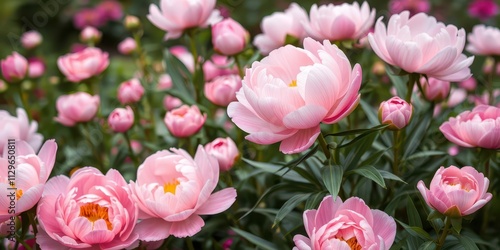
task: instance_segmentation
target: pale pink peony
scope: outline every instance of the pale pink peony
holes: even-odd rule
[[[147,17],[155,26],[167,32],[165,40],[179,38],[186,28],[205,27],[221,20],[221,18],[218,10],[214,10],[216,0],[160,0],[160,8],[153,4],[150,5]]]
[[[123,108],[117,108],[113,110],[110,114],[108,118],[108,123],[111,129],[116,132],[120,132],[123,133],[127,131],[133,126],[134,122],[134,113],[132,109],[128,105],[125,109]]]
[[[28,72],[28,63],[27,59],[23,56],[16,52],[14,52],[5,59],[1,60],[1,67],[2,73],[4,77],[7,82],[17,82],[24,79]]]
[[[36,47],[42,43],[43,38],[42,36],[39,32],[35,30],[30,30],[32,31],[25,32],[21,37],[21,42],[22,46],[26,49],[32,49]]]
[[[165,109],[165,110],[169,111],[176,108],[180,107],[183,103],[180,99],[170,95],[166,95],[163,100],[163,105]]]
[[[426,79],[425,77],[421,77],[420,79],[420,83],[422,87],[424,96],[426,100],[433,102],[440,102],[447,98],[450,92],[450,82],[446,81],[442,81],[434,78],[430,78]]]
[[[464,29],[458,30],[456,26],[451,25],[445,26],[442,22],[437,22],[435,18],[423,13],[419,13],[410,18],[408,10],[398,14],[391,16],[387,27],[382,21],[382,17],[377,20],[374,33],[370,33],[368,37],[371,47],[378,56],[387,63],[400,68],[409,73],[420,73],[440,80],[447,81],[457,82],[465,80],[471,76],[469,66],[473,63],[474,57],[467,58],[462,52],[464,48],[466,35]]]
[[[464,81],[460,82],[459,83],[459,87],[468,91],[473,91],[475,90],[477,86],[477,82],[475,78],[473,77],[471,77]]]
[[[484,24],[480,24],[473,27],[472,33],[468,34],[468,44],[466,50],[471,53],[476,55],[495,56],[500,56],[500,44],[496,41],[500,41],[500,29],[495,27],[485,26]]]
[[[218,138],[211,142],[205,145],[205,149],[207,153],[213,156],[218,160],[220,171],[227,171],[231,169],[236,161],[240,158],[240,154],[236,145],[233,140],[229,137],[225,138]]]
[[[449,96],[447,102],[446,101],[447,107],[454,107],[462,103],[467,97],[467,92],[463,89],[451,88]]]
[[[58,112],[58,116],[54,120],[66,126],[73,126],[79,122],[87,122],[93,119],[97,113],[100,103],[100,99],[98,95],[93,96],[87,93],[83,92],[78,92],[73,94],[65,95],[60,96],[57,100],[56,107]]]
[[[110,169],[105,176],[98,170],[92,167],[84,167],[72,174],[70,178],[62,175],[51,178],[47,183],[41,199],[37,208],[37,216],[39,224],[37,243],[43,249],[131,249],[138,246],[139,232],[135,227],[138,216],[138,205],[132,200],[130,191],[126,182],[118,170]]]
[[[92,47],[88,47],[78,52],[70,54],[67,54],[58,58],[57,63],[60,70],[67,78],[70,82],[78,82],[98,75],[104,71],[108,67],[109,63],[108,53],[104,52],[97,48]]]
[[[169,49],[170,53],[179,59],[186,67],[190,72],[194,72],[194,67],[195,67],[194,63],[194,59],[193,56],[185,47],[178,45],[179,46],[174,46]]]
[[[198,107],[194,105],[190,107],[187,105],[183,105],[180,107],[167,112],[164,119],[164,123],[171,134],[177,137],[187,137],[192,135],[198,132],[202,127],[205,122],[207,115],[205,114],[202,115]]]
[[[256,36],[253,43],[259,50],[262,54],[267,55],[273,50],[285,45],[287,35],[299,40],[302,41],[307,35],[302,24],[308,22],[308,17],[306,11],[296,3],[291,3],[289,7],[283,12],[276,12],[263,18],[260,26],[263,33]]]
[[[42,76],[45,72],[46,68],[45,64],[42,59],[35,57],[33,57],[28,59],[28,76],[31,78],[37,78]]]
[[[53,168],[56,159],[57,147],[55,140],[47,140],[36,155],[35,151],[27,142],[17,140],[12,144],[8,144],[14,148],[10,148],[7,144],[3,147],[4,151],[2,157],[0,157],[0,167],[1,171],[0,180],[0,205],[0,223],[6,221],[12,216],[18,215],[30,209],[37,204],[42,195],[43,190],[49,176]],[[15,176],[8,176],[9,167],[15,161]],[[8,157],[12,155],[9,150],[14,151],[15,156],[15,160]],[[15,212],[12,214],[8,211],[13,209]],[[14,190],[11,189],[14,186]]]
[[[135,51],[137,49],[137,45],[134,39],[130,37],[128,37],[118,44],[118,50],[121,54],[128,55]]]
[[[211,58],[211,59],[204,62],[203,67],[204,77],[206,81],[210,81],[216,77],[219,76],[233,74],[238,74],[238,69],[234,62],[230,60],[229,59],[228,57],[220,55],[214,54]]]
[[[340,250],[363,249],[373,249],[388,250],[394,242],[397,227],[394,219],[385,213],[379,210],[369,208],[362,199],[356,197],[352,197],[343,202],[338,196],[335,201],[330,194],[321,201],[318,209],[306,210],[303,215],[304,224],[308,237],[301,235],[295,235],[293,239],[295,243],[293,250],[312,250],[333,249]]]
[[[139,102],[144,94],[145,90],[138,78],[134,78],[127,81],[121,83],[118,89],[117,96],[121,104],[126,104]]]
[[[451,166],[447,168],[440,167],[435,174],[430,184],[430,190],[426,188],[425,183],[421,180],[418,182],[417,187],[427,204],[434,209],[443,214],[456,217],[472,214],[485,205],[492,198],[492,194],[487,192],[489,181],[483,174],[478,172],[474,167],[466,166],[460,169],[455,166]]]
[[[387,124],[390,126],[387,128],[394,130],[398,130],[403,128],[407,126],[412,116],[413,109],[412,105],[397,96],[395,96],[390,99],[381,103],[379,108],[378,115],[379,119],[382,124]]]
[[[464,147],[477,147],[491,149],[500,149],[500,108],[486,105],[480,105],[475,107],[472,111],[465,111],[461,113],[456,117],[451,117],[449,121],[445,122],[440,126],[440,130],[448,140],[457,145]]]
[[[140,216],[141,220],[137,226],[138,230],[149,232],[140,240],[155,241],[164,239],[171,235],[178,237],[192,236],[199,232],[204,225],[204,221],[199,215],[211,215],[226,211],[236,200],[236,190],[232,187],[223,189],[214,193],[213,192],[217,185],[219,178],[219,166],[215,157],[210,156],[200,144],[193,159],[187,152],[181,149],[173,149],[160,151],[148,157],[138,169],[136,182],[131,181],[130,186],[133,196],[141,211]]]
[[[169,74],[161,74],[158,80],[157,89],[160,90],[167,90],[171,88],[172,88],[173,85],[172,80]]]
[[[226,55],[233,55],[242,52],[244,48],[245,48],[250,36],[247,30],[246,30],[237,22],[231,18],[227,18],[222,21],[217,23],[212,26],[212,43],[215,51],[221,54]]]
[[[496,4],[494,0],[473,0],[468,6],[468,13],[473,17],[480,18],[478,19],[485,20],[492,17],[497,15],[499,12],[499,7],[497,3]]]
[[[80,41],[84,43],[98,43],[100,40],[102,36],[102,34],[99,30],[94,27],[90,26],[86,26],[80,33]]]
[[[205,95],[208,100],[217,105],[222,106],[227,106],[231,102],[236,100],[236,92],[242,87],[241,78],[239,75],[225,75],[221,76],[215,78],[210,82],[205,83],[204,90]]]
[[[11,116],[8,112],[4,110],[0,110],[0,156],[4,149],[4,147],[7,143],[8,139],[13,139],[25,141],[37,152],[42,144],[43,136],[39,133],[37,133],[38,125],[36,121],[29,122],[27,114],[25,110],[21,108],[16,109],[17,116]]]
[[[348,59],[342,51],[336,46],[327,41],[322,44],[307,37],[304,41],[304,50],[290,45],[275,50],[259,62],[254,62],[251,68],[247,70],[242,83],[242,87],[237,93],[238,102],[232,102],[228,107],[228,115],[237,126],[249,134],[246,139],[255,143],[267,145],[281,141],[280,151],[288,154],[301,152],[309,148],[314,142],[320,132],[320,123],[332,124],[337,122],[348,115],[356,108],[360,98],[359,91],[362,76],[361,67],[357,64],[352,68]]]
[[[310,14],[310,18],[309,22],[304,23],[304,27],[309,36],[319,41],[328,40],[332,41],[357,40],[367,35],[375,20],[375,9],[370,10],[368,3],[364,2],[361,6],[355,1],[353,4],[344,3],[340,5],[331,4],[318,6],[315,4],[311,7]]]

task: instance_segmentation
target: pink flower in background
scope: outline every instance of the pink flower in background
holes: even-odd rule
[[[93,96],[87,93],[83,92],[78,92],[73,94],[65,95],[60,96],[57,100],[56,107],[58,112],[58,116],[54,120],[66,126],[73,126],[79,122],[88,122],[94,118],[98,110],[100,102],[100,99],[98,95]]]
[[[39,232],[37,236],[37,243],[43,249],[75,249],[79,248],[92,249],[129,249],[138,247],[139,231],[135,230],[138,214],[138,207],[132,199],[127,183],[117,170],[110,169],[105,176],[98,170],[92,167],[85,167],[78,170],[69,178],[62,175],[51,178],[47,183],[41,199],[37,208],[37,216],[39,224]]]
[[[469,101],[474,103],[476,106],[483,105],[489,105],[489,101],[490,93],[487,92],[489,91],[484,91],[483,94],[471,95],[469,97]],[[500,89],[494,89],[492,95],[493,93],[493,102],[495,106],[495,103],[497,107],[500,107],[500,103],[497,102],[497,100],[500,95]]]
[[[420,79],[420,83],[422,87],[424,96],[426,100],[433,102],[440,102],[447,98],[450,92],[450,82],[446,81],[442,81],[434,78],[430,78],[426,79],[425,77],[421,77]]]
[[[190,72],[194,72],[194,59],[192,54],[183,46],[174,46],[169,49],[170,53],[179,59],[186,67]]]
[[[110,20],[114,21],[118,21],[122,18],[123,14],[122,6],[119,1],[111,0],[107,0],[100,2],[95,8],[95,9],[99,14],[103,20],[107,21]]]
[[[207,115],[201,113],[199,109],[196,105],[190,106],[186,105],[182,105],[181,107],[171,110],[166,113],[164,120],[165,124],[167,128],[173,136],[178,137],[187,137],[192,135],[198,132],[202,127],[205,122]]]
[[[129,80],[121,83],[118,89],[117,96],[121,104],[125,104],[134,103],[138,102],[142,97],[144,94],[145,90],[138,78],[133,78]]]
[[[497,3],[496,4],[494,0],[474,0],[469,4],[468,8],[468,12],[470,16],[478,18],[484,20],[492,17],[497,15],[499,11],[499,7]]]
[[[205,149],[208,154],[214,156],[218,160],[220,171],[227,171],[231,169],[236,161],[240,158],[240,154],[236,145],[230,137],[224,138],[218,138],[211,142],[205,145]]]
[[[57,64],[61,72],[66,76],[69,81],[74,82],[79,82],[98,75],[104,71],[108,67],[109,63],[108,53],[101,51],[99,48],[89,47],[79,52],[64,55],[59,57],[57,61]]]
[[[141,211],[140,221],[136,228],[148,233],[140,240],[155,241],[164,239],[171,235],[178,237],[185,237],[192,236],[199,232],[205,223],[199,215],[210,215],[217,214],[226,210],[236,201],[236,190],[231,187],[214,192],[219,179],[219,166],[216,158],[210,156],[200,144],[193,159],[187,152],[181,149],[173,149],[160,151],[148,157],[139,167],[136,182],[131,181],[130,186],[133,196]],[[167,210],[165,204],[169,204]]]
[[[155,26],[167,32],[165,40],[179,38],[186,28],[204,27],[217,22],[221,19],[219,11],[214,9],[217,0],[160,0],[159,7],[153,4],[150,5],[147,17]]]
[[[167,111],[180,107],[183,103],[180,99],[170,95],[166,95],[163,100],[163,103],[164,107]]]
[[[446,103],[448,107],[454,107],[458,105],[464,101],[465,100],[466,100],[468,94],[467,93],[464,89],[451,88],[450,92],[449,97]]]
[[[478,172],[474,167],[466,166],[460,169],[455,166],[451,166],[447,168],[440,167],[436,172],[430,184],[430,189],[427,189],[422,179],[418,182],[417,187],[427,204],[434,209],[443,214],[457,217],[472,214],[485,205],[492,198],[492,194],[487,192],[489,181],[483,174]]]
[[[217,23],[212,26],[212,43],[215,51],[221,54],[226,55],[233,55],[242,52],[244,48],[245,48],[250,36],[247,30],[246,30],[237,22],[231,18],[227,18],[222,21]]]
[[[158,81],[157,88],[159,90],[167,90],[171,88],[172,88],[173,85],[172,80],[169,74],[161,74]]]
[[[203,65],[203,69],[204,75],[206,81],[210,81],[214,78],[218,76],[233,74],[238,74],[238,69],[234,62],[227,57],[225,56],[214,54],[211,58],[210,60],[206,60]]]
[[[102,26],[106,23],[107,19],[106,21],[102,16],[100,12],[93,8],[86,8],[78,11],[73,17],[73,22],[76,29],[82,29],[86,27],[86,26],[90,26],[98,28]]]
[[[401,12],[406,10],[410,12],[410,16],[412,16],[420,12],[428,12],[430,9],[430,4],[429,0],[391,0],[389,3],[389,7],[390,13],[394,14],[398,14]]]
[[[332,41],[353,40],[357,40],[367,35],[368,32],[373,25],[375,18],[375,9],[370,9],[368,3],[364,2],[361,6],[356,1],[352,4],[344,3],[340,5],[331,4],[318,6],[315,4],[311,7],[310,14],[310,21],[303,24],[308,35],[319,41],[328,40]]]
[[[2,73],[4,77],[7,82],[17,82],[25,78],[28,71],[28,63],[27,59],[18,53],[14,52],[5,59],[1,60],[1,67]]]
[[[134,113],[132,109],[128,105],[125,109],[123,108],[115,108],[110,114],[108,118],[108,123],[111,129],[115,132],[119,132],[123,133],[127,131],[133,126],[134,122]]]
[[[314,142],[320,132],[320,123],[332,124],[338,122],[349,114],[356,108],[360,98],[359,91],[362,76],[361,67],[357,64],[352,68],[348,59],[342,51],[336,46],[327,41],[322,44],[307,37],[304,41],[304,50],[290,45],[275,50],[259,62],[254,62],[251,68],[247,70],[242,83],[242,87],[237,93],[238,102],[232,102],[228,107],[228,115],[237,126],[249,134],[246,139],[255,143],[267,145],[281,141],[280,151],[288,154],[301,152],[309,148]]]
[[[102,34],[99,30],[94,27],[90,26],[86,26],[80,33],[80,41],[84,43],[98,43],[100,40],[102,36]]]
[[[291,3],[289,7],[283,12],[276,12],[263,18],[260,25],[263,34],[258,34],[255,38],[253,43],[259,50],[262,54],[267,55],[273,50],[285,45],[287,34],[301,42],[307,35],[302,24],[308,22],[308,17],[306,11],[301,6],[296,3]]]
[[[318,209],[306,210],[303,215],[304,224],[308,237],[301,235],[295,235],[293,239],[295,246],[292,250],[331,249],[341,250],[362,249],[373,249],[388,250],[394,242],[397,228],[394,219],[382,211],[374,209],[370,209],[363,200],[357,197],[352,197],[343,202],[338,196],[335,201],[330,194],[321,201]]]
[[[390,99],[381,103],[379,108],[378,115],[379,119],[382,124],[387,124],[390,126],[387,128],[394,130],[398,130],[403,128],[407,126],[412,116],[413,109],[412,105],[397,96],[395,96]]]
[[[16,140],[13,145],[16,157],[15,162],[16,166],[15,171],[15,195],[10,189],[10,179],[7,178],[7,172],[9,171],[8,148],[4,146],[3,154],[0,158],[0,168],[2,175],[0,175],[0,204],[3,204],[0,208],[0,223],[6,221],[12,216],[18,215],[30,209],[37,204],[41,196],[48,178],[53,168],[56,159],[57,147],[55,140],[47,140],[41,148],[37,155],[34,150],[26,141]],[[14,214],[9,213],[9,206],[4,204],[9,204],[12,199],[16,201]]]
[[[71,53],[75,53],[80,52],[86,49],[88,46],[84,44],[76,43],[74,44],[72,44],[70,50]]]
[[[240,89],[242,85],[241,83],[241,79],[239,75],[226,75],[220,76],[215,78],[210,82],[205,83],[204,90],[205,95],[208,100],[217,105],[222,106],[227,106],[231,102],[236,100],[236,92]]]
[[[25,141],[37,152],[42,144],[43,136],[39,133],[37,133],[38,125],[36,121],[29,122],[27,114],[25,110],[21,108],[16,109],[17,116],[11,116],[8,112],[4,110],[0,110],[0,156],[4,149],[4,148],[8,141],[8,139],[12,139]]]
[[[473,77],[471,77],[466,80],[461,82],[459,82],[459,87],[464,89],[468,91],[472,91],[476,89],[477,85],[477,82],[475,78]]]
[[[484,24],[480,24],[473,27],[472,33],[468,34],[468,44],[466,50],[471,53],[476,55],[495,56],[500,56],[500,44],[495,41],[500,41],[500,29],[493,27],[485,26]]]
[[[45,64],[42,59],[35,57],[33,57],[28,59],[28,76],[31,78],[37,78],[42,76],[45,72],[46,68]]]
[[[26,49],[32,49],[38,46],[42,43],[43,38],[41,34],[38,31],[34,30],[30,30],[32,31],[25,32],[21,37],[21,42],[22,46]]]
[[[137,49],[137,45],[134,39],[130,37],[128,37],[118,44],[118,50],[121,54],[128,55],[135,51]]]
[[[465,111],[461,113],[456,117],[451,117],[448,121],[443,123],[439,128],[440,130],[448,140],[457,145],[464,147],[477,147],[491,149],[500,149],[500,108],[486,105],[480,105],[469,111]]]
[[[456,82],[463,81],[470,77],[471,73],[469,67],[472,64],[474,57],[467,58],[462,52],[465,44],[465,33],[464,29],[458,30],[456,26],[451,25],[445,26],[442,22],[437,22],[435,18],[424,13],[420,13],[410,18],[408,10],[400,14],[392,15],[389,21],[388,29],[382,21],[382,17],[377,20],[374,33],[367,35],[372,48],[377,55],[388,64],[398,67],[409,73],[420,73],[444,81],[451,81]]]

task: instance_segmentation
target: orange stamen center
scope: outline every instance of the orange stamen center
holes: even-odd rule
[[[112,230],[113,226],[109,220],[108,213],[108,208],[106,207],[101,207],[100,205],[96,204],[89,203],[84,205],[80,207],[80,212],[79,216],[82,217],[86,217],[89,221],[93,223],[98,220],[101,219],[105,220],[108,230]]]

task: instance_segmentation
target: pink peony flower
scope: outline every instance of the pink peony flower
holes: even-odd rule
[[[28,62],[25,57],[16,52],[14,52],[5,59],[1,60],[1,67],[2,73],[4,77],[7,82],[17,82],[23,80],[28,72]]]
[[[285,45],[287,35],[288,35],[302,41],[307,35],[302,24],[308,22],[308,17],[306,11],[296,3],[291,3],[289,7],[283,12],[276,12],[263,18],[260,26],[263,33],[256,36],[253,43],[259,50],[262,54],[267,55],[273,50]]]
[[[357,64],[352,68],[348,59],[342,51],[328,41],[321,43],[307,37],[304,41],[304,49],[288,45],[275,50],[259,62],[254,62],[251,68],[247,70],[242,83],[242,87],[237,93],[238,102],[232,102],[228,107],[228,115],[237,126],[249,134],[246,139],[255,143],[267,145],[281,141],[280,151],[288,154],[302,152],[312,145],[320,132],[320,123],[332,124],[339,121],[348,115],[356,108],[360,98],[359,91],[362,76],[361,67]]]
[[[477,85],[477,81],[476,80],[474,77],[471,77],[466,80],[459,83],[459,87],[468,91],[472,91],[476,89]]]
[[[472,109],[472,111],[464,111],[456,117],[452,117],[441,125],[439,129],[448,140],[457,145],[464,147],[477,147],[491,149],[500,149],[500,108],[486,105],[479,105]]]
[[[122,6],[120,2],[113,0],[107,0],[100,2],[95,8],[95,9],[99,14],[103,20],[107,21],[110,20],[114,21],[118,21],[122,18],[123,14]]]
[[[393,218],[379,210],[369,208],[362,199],[355,197],[351,197],[344,202],[338,197],[334,200],[330,194],[321,201],[318,209],[306,210],[303,215],[304,225],[309,238],[302,235],[295,235],[293,239],[295,243],[293,250],[330,249],[342,250],[361,249],[373,249],[388,250],[394,242],[396,231],[396,224]]]
[[[90,43],[88,42],[94,43],[98,43],[100,40],[102,36],[102,33],[97,29],[91,26],[86,26],[80,33],[80,41],[84,43]]]
[[[176,237],[183,237],[192,236],[199,232],[204,225],[204,221],[199,215],[211,215],[226,211],[236,200],[236,189],[228,188],[212,193],[216,187],[219,179],[219,167],[216,159],[209,155],[200,144],[193,159],[187,152],[181,149],[173,149],[160,151],[148,157],[138,169],[136,182],[131,181],[129,185],[133,194],[133,198],[141,211],[140,217],[141,221],[137,226],[138,230],[149,232],[140,240],[155,241],[167,238],[170,234]],[[168,208],[165,204],[169,204]]]
[[[218,138],[211,142],[205,145],[205,149],[208,154],[214,156],[218,160],[220,171],[227,171],[231,169],[236,161],[239,159],[240,155],[237,147],[233,140],[229,137],[225,138]]]
[[[364,2],[361,6],[355,1],[353,4],[344,3],[336,6],[333,4],[323,5],[319,7],[315,4],[311,7],[310,14],[310,21],[305,23],[304,22],[304,27],[309,36],[319,41],[328,40],[332,41],[353,40],[357,40],[367,35],[368,32],[373,25],[375,18],[375,9],[370,10],[368,3]]]
[[[412,105],[397,96],[395,96],[390,99],[381,103],[379,109],[378,113],[379,119],[382,124],[389,124],[389,129],[396,130],[402,129],[408,125],[410,120],[412,116],[413,109]]]
[[[473,31],[469,34],[468,39],[468,44],[466,48],[468,52],[476,55],[495,56],[500,56],[500,46],[497,42],[500,38],[500,29],[493,27],[488,27],[483,24],[473,26]]]
[[[39,32],[35,30],[30,30],[32,31],[25,32],[21,37],[21,42],[22,46],[26,49],[32,49],[40,45],[41,44],[43,39],[42,36]]]
[[[195,67],[194,63],[194,59],[193,56],[185,47],[178,45],[179,46],[174,46],[169,49],[170,53],[179,59],[186,67],[190,72],[194,72],[194,67]]]
[[[165,109],[166,110],[168,111],[179,107],[183,104],[181,100],[173,96],[167,95],[166,95],[163,100],[163,105]]]
[[[150,5],[147,17],[155,26],[167,32],[165,40],[179,38],[186,28],[205,27],[211,24],[218,22],[221,18],[218,10],[214,10],[216,0],[160,0],[160,8],[153,4]]]
[[[90,94],[83,92],[78,92],[73,94],[65,95],[60,96],[57,100],[56,107],[58,112],[58,116],[54,120],[66,126],[70,127],[74,125],[79,122],[88,122],[94,118],[98,110],[100,102],[100,99],[98,95],[92,96]]]
[[[54,166],[56,157],[57,147],[55,140],[47,140],[36,155],[34,148],[24,141],[17,140],[12,144],[5,145],[2,157],[0,157],[0,167],[2,175],[0,177],[0,202],[3,206],[0,206],[0,223],[10,219],[11,216],[15,216],[30,209],[37,204],[41,196],[48,178]],[[9,149],[15,151],[15,176],[6,175],[10,170],[9,166],[13,161],[10,157]],[[11,214],[9,211],[13,207],[15,212]],[[13,191],[11,188],[15,188]]]
[[[134,39],[130,37],[128,37],[118,44],[118,50],[121,54],[128,55],[135,51],[137,49],[137,45]]]
[[[226,55],[233,55],[242,52],[246,45],[249,39],[249,35],[248,31],[243,28],[240,24],[231,18],[227,18],[222,21],[217,23],[212,26],[212,42],[215,51],[221,54]]]
[[[474,0],[469,4],[468,8],[468,12],[470,16],[478,18],[484,20],[492,17],[497,15],[499,11],[499,7],[498,4],[496,4],[494,0]]]
[[[230,61],[228,57],[220,55],[214,54],[211,58],[210,60],[205,61],[203,65],[203,69],[205,80],[206,81],[210,81],[216,77],[218,76],[234,74],[238,74],[238,69],[234,62]]]
[[[157,86],[158,91],[159,90],[167,90],[171,88],[172,88],[173,84],[170,75],[165,73],[165,74],[160,75]]]
[[[472,167],[466,166],[460,169],[455,166],[451,166],[447,168],[440,167],[435,174],[430,184],[430,190],[426,188],[425,183],[421,180],[418,182],[417,187],[427,204],[434,209],[443,214],[456,217],[472,214],[485,205],[492,197],[492,193],[486,193],[489,185],[489,179]]]
[[[127,81],[121,83],[118,89],[117,97],[121,104],[125,104],[134,103],[138,102],[142,97],[143,96],[145,91],[144,88],[138,78],[134,78]]]
[[[69,178],[61,175],[51,178],[47,183],[41,199],[37,208],[37,216],[39,224],[39,232],[37,236],[37,243],[43,249],[75,249],[79,248],[92,249],[130,249],[138,247],[139,231],[135,230],[138,214],[138,207],[132,199],[127,183],[117,170],[110,169],[105,176],[98,170],[92,167],[86,167],[78,170]]]
[[[428,81],[425,77],[421,77],[420,79],[420,83],[422,87],[424,96],[426,100],[433,102],[440,102],[447,98],[450,92],[450,82],[446,81],[442,81],[434,78],[428,78]]]
[[[410,16],[412,16],[418,13],[423,12],[427,13],[430,9],[430,4],[429,0],[391,0],[389,3],[389,7],[390,13],[394,14],[398,14],[401,12],[406,10],[410,12]]]
[[[78,11],[73,17],[73,21],[75,28],[80,29],[82,29],[86,27],[86,26],[90,26],[98,28],[104,25],[105,24],[107,20],[104,19],[100,12],[95,9],[91,8],[86,8]]]
[[[36,121],[29,122],[27,114],[25,110],[21,108],[16,109],[17,116],[11,116],[8,112],[4,110],[0,110],[0,155],[2,155],[4,148],[8,141],[8,139],[12,139],[25,141],[37,152],[42,144],[43,136],[39,133],[37,133],[38,125]]]
[[[194,105],[190,107],[187,105],[183,105],[180,107],[172,110],[166,113],[164,120],[165,124],[167,128],[173,136],[178,137],[187,137],[192,135],[198,132],[202,127],[205,122],[207,115],[205,114],[202,115],[198,107]]]
[[[70,54],[67,54],[58,58],[57,63],[60,70],[67,78],[70,82],[78,82],[98,75],[104,71],[109,65],[108,53],[104,52],[97,48],[92,47],[88,47],[78,52]]]
[[[469,66],[472,64],[474,57],[467,58],[462,52],[465,44],[465,33],[464,29],[458,30],[456,26],[450,25],[446,26],[442,23],[424,13],[420,13],[410,18],[408,10],[398,14],[392,15],[389,21],[388,28],[382,22],[382,17],[377,20],[374,33],[367,35],[372,48],[377,55],[388,64],[398,67],[409,73],[420,73],[444,81],[461,81],[465,80],[471,76]]]
[[[33,57],[28,59],[28,76],[31,78],[37,78],[42,76],[45,72],[46,68],[45,64],[42,59],[35,57]]]
[[[134,113],[131,107],[127,105],[126,109],[122,108],[117,108],[113,110],[110,114],[108,118],[108,123],[111,129],[116,132],[120,132],[123,133],[127,131],[133,126],[134,122]]]
[[[222,106],[227,106],[231,102],[236,100],[236,92],[240,89],[242,85],[241,83],[241,79],[239,75],[226,75],[220,76],[215,78],[210,82],[205,83],[204,90],[205,95],[208,100],[217,105]]]
[[[451,88],[448,100],[446,103],[448,107],[454,107],[463,102],[467,97],[467,93],[465,90],[461,89]]]

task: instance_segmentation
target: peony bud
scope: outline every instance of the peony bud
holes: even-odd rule
[[[241,79],[239,75],[227,75],[221,76],[215,78],[210,82],[205,83],[204,92],[208,100],[217,105],[222,106],[227,106],[231,102],[236,100],[236,92],[241,88],[242,84]]]
[[[58,112],[58,116],[54,119],[58,122],[66,126],[73,126],[79,122],[88,122],[94,118],[98,110],[100,102],[100,99],[98,95],[92,96],[90,94],[83,92],[77,92],[77,93],[66,95],[60,96],[57,100],[56,107]]]
[[[95,28],[91,26],[87,26],[81,31],[80,36],[80,41],[84,43],[88,43],[95,44],[99,43],[100,40],[102,36],[102,34],[100,31]]]
[[[133,79],[121,83],[118,89],[118,98],[121,104],[135,103],[139,101],[142,97],[145,91],[139,80],[137,78],[133,78]]]
[[[31,31],[25,32],[21,37],[21,42],[22,46],[26,49],[32,49],[40,45],[43,39],[41,35],[38,31],[32,30]]]
[[[379,109],[378,113],[379,119],[382,124],[388,124],[389,126],[388,128],[392,130],[398,130],[403,128],[407,126],[411,118],[413,109],[412,105],[407,103],[406,101],[396,96],[388,100],[381,103]]]
[[[27,73],[28,69],[28,62],[25,57],[16,52],[14,52],[9,56],[5,59],[1,61],[1,65],[2,73],[4,77],[7,82],[16,82],[20,81],[24,79]]]
[[[118,44],[118,50],[121,54],[128,55],[135,51],[137,49],[137,45],[134,39],[129,37],[129,38],[124,39],[123,41]]]
[[[237,22],[230,18],[228,18],[212,26],[212,41],[215,51],[221,54],[228,55],[233,55],[239,53],[243,51],[249,39],[249,33]]]
[[[167,127],[171,134],[177,137],[187,137],[192,135],[198,132],[201,128],[205,122],[206,118],[206,114],[202,115],[198,107],[194,105],[190,107],[186,105],[180,107],[167,112],[164,121]]]
[[[28,60],[28,76],[31,78],[37,78],[42,76],[45,72],[46,68],[45,64],[41,59],[37,58],[31,58],[29,59]]]
[[[207,153],[213,156],[217,159],[219,163],[219,167],[221,171],[227,171],[231,169],[236,161],[238,160],[240,155],[237,146],[231,138],[227,137],[228,138],[218,138],[204,146]]]
[[[131,15],[127,15],[125,18],[124,22],[124,26],[130,31],[133,31],[140,27],[141,23],[138,17]]]
[[[128,106],[127,105],[126,109],[122,108],[117,108],[112,111],[108,118],[108,123],[111,129],[115,132],[119,132],[123,133],[127,131],[133,126],[134,122],[134,113],[132,109]]]
[[[425,99],[431,102],[440,102],[447,98],[449,94],[450,90],[450,82],[446,81],[442,81],[434,78],[428,78],[428,82],[425,77],[421,77],[420,81]]]

